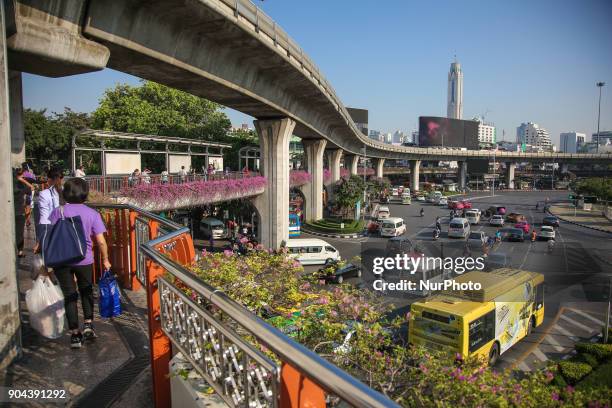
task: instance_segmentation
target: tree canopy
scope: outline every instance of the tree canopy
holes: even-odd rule
[[[345,215],[354,208],[358,202],[363,199],[363,193],[366,186],[363,178],[356,175],[352,175],[348,178],[343,178],[335,185],[335,198],[337,206],[345,211]]]
[[[576,192],[582,195],[592,196],[596,196],[600,199],[609,201],[612,200],[612,179],[600,178],[588,178],[580,181],[575,184],[574,188]]]
[[[231,126],[230,120],[222,110],[222,106],[209,100],[150,81],[143,81],[140,86],[133,86],[125,84],[119,84],[112,88],[106,90],[97,108],[92,115],[94,128],[106,130],[189,138],[196,139],[221,141],[226,139],[226,134]]]

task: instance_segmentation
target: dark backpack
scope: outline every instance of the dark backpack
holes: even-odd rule
[[[59,206],[61,218],[55,224],[44,231],[41,240],[41,246],[44,262],[47,267],[56,267],[70,265],[77,263],[85,258],[87,249],[87,243],[83,224],[80,216],[68,217],[64,217],[64,206]]]

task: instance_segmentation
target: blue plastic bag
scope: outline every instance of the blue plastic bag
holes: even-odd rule
[[[99,282],[99,312],[101,317],[106,318],[116,317],[121,314],[121,307],[119,286],[113,274],[109,270],[105,270]]]

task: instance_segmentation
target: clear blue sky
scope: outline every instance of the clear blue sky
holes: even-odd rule
[[[388,131],[414,129],[421,115],[446,116],[447,71],[455,53],[464,70],[464,119],[487,112],[486,119],[497,124],[499,139],[504,128],[507,140],[514,140],[517,126],[522,122],[533,121],[548,129],[557,145],[560,132],[574,130],[590,134],[596,131],[597,111],[596,81],[606,81],[603,93],[601,129],[612,129],[612,0],[532,0],[492,1],[458,0],[450,1],[386,0],[382,1],[314,0],[306,1],[266,0],[255,2],[294,38],[320,68],[346,105],[369,109],[370,128]],[[24,75],[24,104],[28,107],[60,111],[66,106],[78,111],[93,111],[103,91],[118,82],[137,83],[139,79],[114,71],[107,70],[96,73],[56,79]],[[253,120],[237,112],[228,110],[229,115],[235,125]]]

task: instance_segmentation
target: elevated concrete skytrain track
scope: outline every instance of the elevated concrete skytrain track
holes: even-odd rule
[[[327,139],[326,149],[340,148],[347,153],[360,154],[366,145],[368,157],[426,160],[461,160],[492,157],[490,151],[465,151],[393,146],[374,141],[364,136],[355,125],[340,99],[318,68],[295,42],[269,17],[248,0],[173,0],[145,2],[138,0],[15,0],[13,13],[9,15],[8,45],[10,66],[15,70],[50,76],[60,76],[111,68],[207,98],[262,120],[282,118],[290,118],[295,121],[294,134],[305,139]],[[612,161],[610,154],[585,154],[497,152],[497,160],[574,162],[585,160]]]

